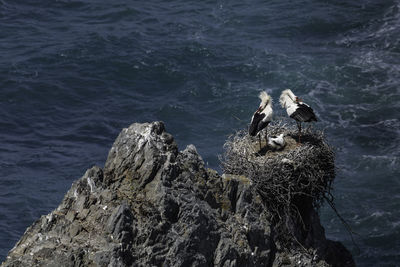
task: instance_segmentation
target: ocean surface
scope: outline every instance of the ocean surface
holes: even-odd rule
[[[62,0],[0,0],[0,263],[32,222],[57,207],[74,180],[80,178],[88,167],[95,165],[103,166],[110,148],[121,129],[135,122],[164,121],[168,132],[173,134],[180,148],[193,143],[208,166],[219,170],[218,154],[223,153],[223,145],[228,135],[246,127],[259,104],[258,93],[264,89],[274,97],[275,118],[287,116],[278,101],[281,90],[290,88],[314,108],[319,120],[315,127],[324,130],[330,143],[336,147],[337,175],[334,192],[337,209],[356,233],[354,245],[349,234],[331,209],[325,205],[321,211],[322,222],[330,239],[343,242],[352,253],[358,266],[400,266],[400,0],[300,0],[296,1],[282,0],[206,0],[136,1]]]

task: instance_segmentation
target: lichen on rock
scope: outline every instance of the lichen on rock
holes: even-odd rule
[[[266,207],[262,196],[256,189],[258,184],[245,175],[219,175],[216,171],[204,168],[204,162],[192,144],[184,150],[179,152],[173,137],[167,133],[162,122],[132,124],[129,128],[123,129],[111,148],[104,168],[94,167],[90,169],[72,185],[57,209],[42,217],[29,227],[13,249],[9,253],[2,266],[280,266],[287,263],[297,267],[297,260],[312,265],[354,265],[351,256],[339,242],[336,247],[326,240],[317,214],[311,213],[310,221],[309,252],[294,247],[289,251],[280,247],[272,222],[273,214]],[[300,226],[293,224],[295,228]]]

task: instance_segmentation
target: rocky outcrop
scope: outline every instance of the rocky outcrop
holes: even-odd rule
[[[83,177],[73,183],[59,207],[48,215],[42,217],[26,230],[25,234],[11,251],[2,266],[272,266],[353,266],[354,262],[348,251],[339,243],[326,240],[316,212],[310,211],[310,226],[305,247],[282,247],[270,221],[271,215],[254,189],[253,182],[244,176],[220,175],[215,171],[206,169],[194,146],[190,145],[180,153],[172,136],[165,132],[163,122],[141,124],[134,124],[120,133],[109,153],[104,169],[94,167],[86,171]]]

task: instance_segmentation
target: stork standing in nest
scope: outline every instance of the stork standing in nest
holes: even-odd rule
[[[261,101],[260,105],[256,112],[254,114],[252,118],[249,130],[249,134],[252,136],[256,136],[258,133],[259,137],[260,148],[261,150],[261,139],[260,134],[261,130],[266,129],[265,134],[266,144],[268,145],[267,127],[270,122],[271,122],[272,118],[273,111],[272,108],[272,100],[270,96],[264,91],[262,91],[259,95],[259,97]]]
[[[290,89],[285,89],[287,90],[282,91],[280,98],[280,103],[283,108],[286,108],[287,113],[291,118],[295,119],[298,127],[299,132],[298,141],[300,144],[301,132],[301,122],[308,122],[317,121],[316,115],[311,107],[305,103],[293,93]]]

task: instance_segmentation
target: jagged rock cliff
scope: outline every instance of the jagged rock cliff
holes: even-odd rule
[[[134,124],[120,133],[109,153],[104,169],[94,167],[86,171],[83,177],[75,181],[58,208],[49,214],[42,217],[26,230],[25,234],[11,251],[2,266],[272,266],[354,266],[350,253],[340,243],[327,240],[317,214],[312,210],[309,214],[310,226],[308,237],[308,247],[282,247],[270,222],[271,214],[265,208],[259,195],[255,192],[253,182],[244,176],[225,175],[221,176],[214,170],[206,169],[194,146],[190,145],[183,151],[179,152],[172,136],[165,132],[163,122]]]

